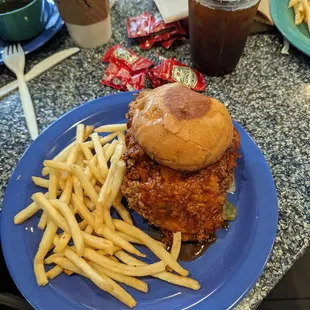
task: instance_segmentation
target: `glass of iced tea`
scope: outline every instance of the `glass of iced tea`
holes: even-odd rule
[[[258,7],[260,0],[189,0],[189,25],[190,41],[192,61],[195,67],[200,71],[208,75],[215,76],[223,75],[232,72],[235,68],[243,51],[250,29],[252,23]]]

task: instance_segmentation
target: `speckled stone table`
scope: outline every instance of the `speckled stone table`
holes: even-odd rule
[[[269,292],[304,251],[309,244],[310,232],[309,226],[310,212],[309,200],[310,188],[310,97],[305,94],[305,84],[310,83],[310,59],[292,48],[289,55],[281,55],[282,41],[280,34],[275,33],[254,35],[249,37],[244,53],[235,72],[227,76],[216,78],[206,78],[208,94],[224,102],[233,116],[249,133],[261,149],[271,169],[278,190],[279,208],[279,218],[278,231],[273,252],[264,272],[250,293],[236,308],[245,310],[257,307]],[[84,50],[61,63],[28,84],[37,114],[39,129],[42,130],[64,113],[85,102],[112,93],[117,93],[114,89],[102,86],[99,82],[106,66],[101,62],[101,58],[106,49],[116,43],[129,47],[140,54],[158,63],[158,54],[167,57],[175,56],[182,62],[190,65],[189,43],[177,43],[168,52],[160,47],[156,47],[148,51],[141,51],[135,42],[127,39],[125,23],[125,17],[138,15],[144,11],[152,11],[157,10],[151,0],[118,0],[112,10],[113,36],[108,45],[96,49]],[[0,194],[2,199],[8,179],[17,162],[31,141],[26,126],[18,93],[14,92],[0,102]],[[48,56],[56,52],[74,46],[65,28],[48,43],[27,57],[26,71]],[[13,75],[5,68],[0,75],[0,87],[13,80]]]

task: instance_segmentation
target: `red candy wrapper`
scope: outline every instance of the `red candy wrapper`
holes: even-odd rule
[[[153,65],[153,62],[147,59],[141,57],[137,55],[132,51],[117,44],[109,49],[105,54],[102,59],[102,61],[107,62],[111,62],[116,63],[127,66],[130,70],[135,72],[136,71],[144,70],[148,68],[152,65]]]
[[[148,12],[145,12],[141,14],[141,15],[127,19],[127,29],[128,37],[131,38],[136,38],[150,35],[150,34],[154,33],[173,27],[175,23],[170,23],[166,24],[160,14],[161,13],[158,13],[154,15],[149,14]]]
[[[166,41],[175,36],[186,35],[186,33],[179,22],[175,22],[173,28],[153,34],[147,37],[140,38],[139,40],[141,49],[149,49],[157,42]],[[170,44],[169,48],[171,45],[175,40]]]
[[[103,84],[119,90],[140,90],[144,88],[145,84],[145,79],[146,73],[145,71],[136,73],[133,73],[128,69],[120,64],[110,62],[108,67],[103,78],[102,77],[101,83]]]
[[[183,41],[187,39],[185,36],[175,36],[177,37],[172,37],[172,38],[166,41],[161,42],[161,44],[164,48],[169,49],[173,43],[177,40],[181,40]]]
[[[159,65],[155,67],[149,71],[149,77],[152,85],[157,85],[161,80],[169,82],[179,82],[196,91],[203,91],[206,89],[206,85],[203,74],[202,74],[196,70],[190,68],[174,59],[168,59],[170,60],[165,60]]]

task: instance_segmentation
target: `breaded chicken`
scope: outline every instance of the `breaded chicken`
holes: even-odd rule
[[[122,191],[128,202],[129,207],[133,209],[151,224],[157,226],[169,240],[173,232],[182,231],[182,241],[206,241],[223,225],[222,212],[226,199],[227,191],[233,181],[233,173],[239,156],[240,138],[238,132],[234,129],[232,145],[216,163],[201,170],[193,172],[176,171],[159,164],[151,159],[136,142],[130,128],[135,104],[133,101],[128,114],[128,131],[126,137],[127,150],[124,156],[127,168],[122,187]]]

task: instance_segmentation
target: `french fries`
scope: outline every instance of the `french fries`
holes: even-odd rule
[[[181,267],[177,261],[181,245],[181,233],[174,234],[171,252],[166,251],[165,244],[155,240],[133,225],[134,224],[130,214],[122,203],[121,185],[125,174],[126,165],[122,158],[125,151],[125,136],[126,124],[107,125],[97,128],[93,134],[94,127],[79,124],[76,128],[75,140],[51,160],[44,160],[42,174],[46,178],[32,177],[32,181],[41,188],[49,190],[44,194],[39,191],[32,195],[33,202],[14,217],[14,224],[21,224],[41,209],[43,211],[38,225],[44,232],[34,259],[34,273],[39,286],[44,286],[51,280],[63,273],[67,275],[77,274],[87,278],[101,289],[109,293],[129,307],[134,307],[136,303],[135,299],[120,286],[117,282],[125,284],[145,293],[148,293],[148,285],[143,281],[134,277],[150,276],[195,290],[199,289],[199,282],[187,277],[188,271]],[[148,265],[129,254],[133,254],[142,257],[147,256],[132,244],[146,245],[160,260]],[[110,210],[113,205],[122,220],[113,219]],[[105,137],[99,137],[98,132],[113,132]],[[52,265],[47,272],[44,265]],[[181,275],[165,271],[169,269]]]
[[[309,33],[310,35],[310,5],[308,1],[309,0],[290,0],[289,5],[288,3],[288,8],[293,8],[294,12],[294,21],[296,25],[301,25],[304,21],[307,25]]]
[[[117,230],[121,231],[137,238],[145,245],[158,257],[162,260],[171,268],[178,273],[183,276],[187,276],[188,275],[188,271],[186,270],[178,264],[176,260],[175,261],[169,252],[168,252],[163,248],[158,245],[155,241],[155,240],[138,228],[123,221],[119,220],[114,220],[114,223]]]

